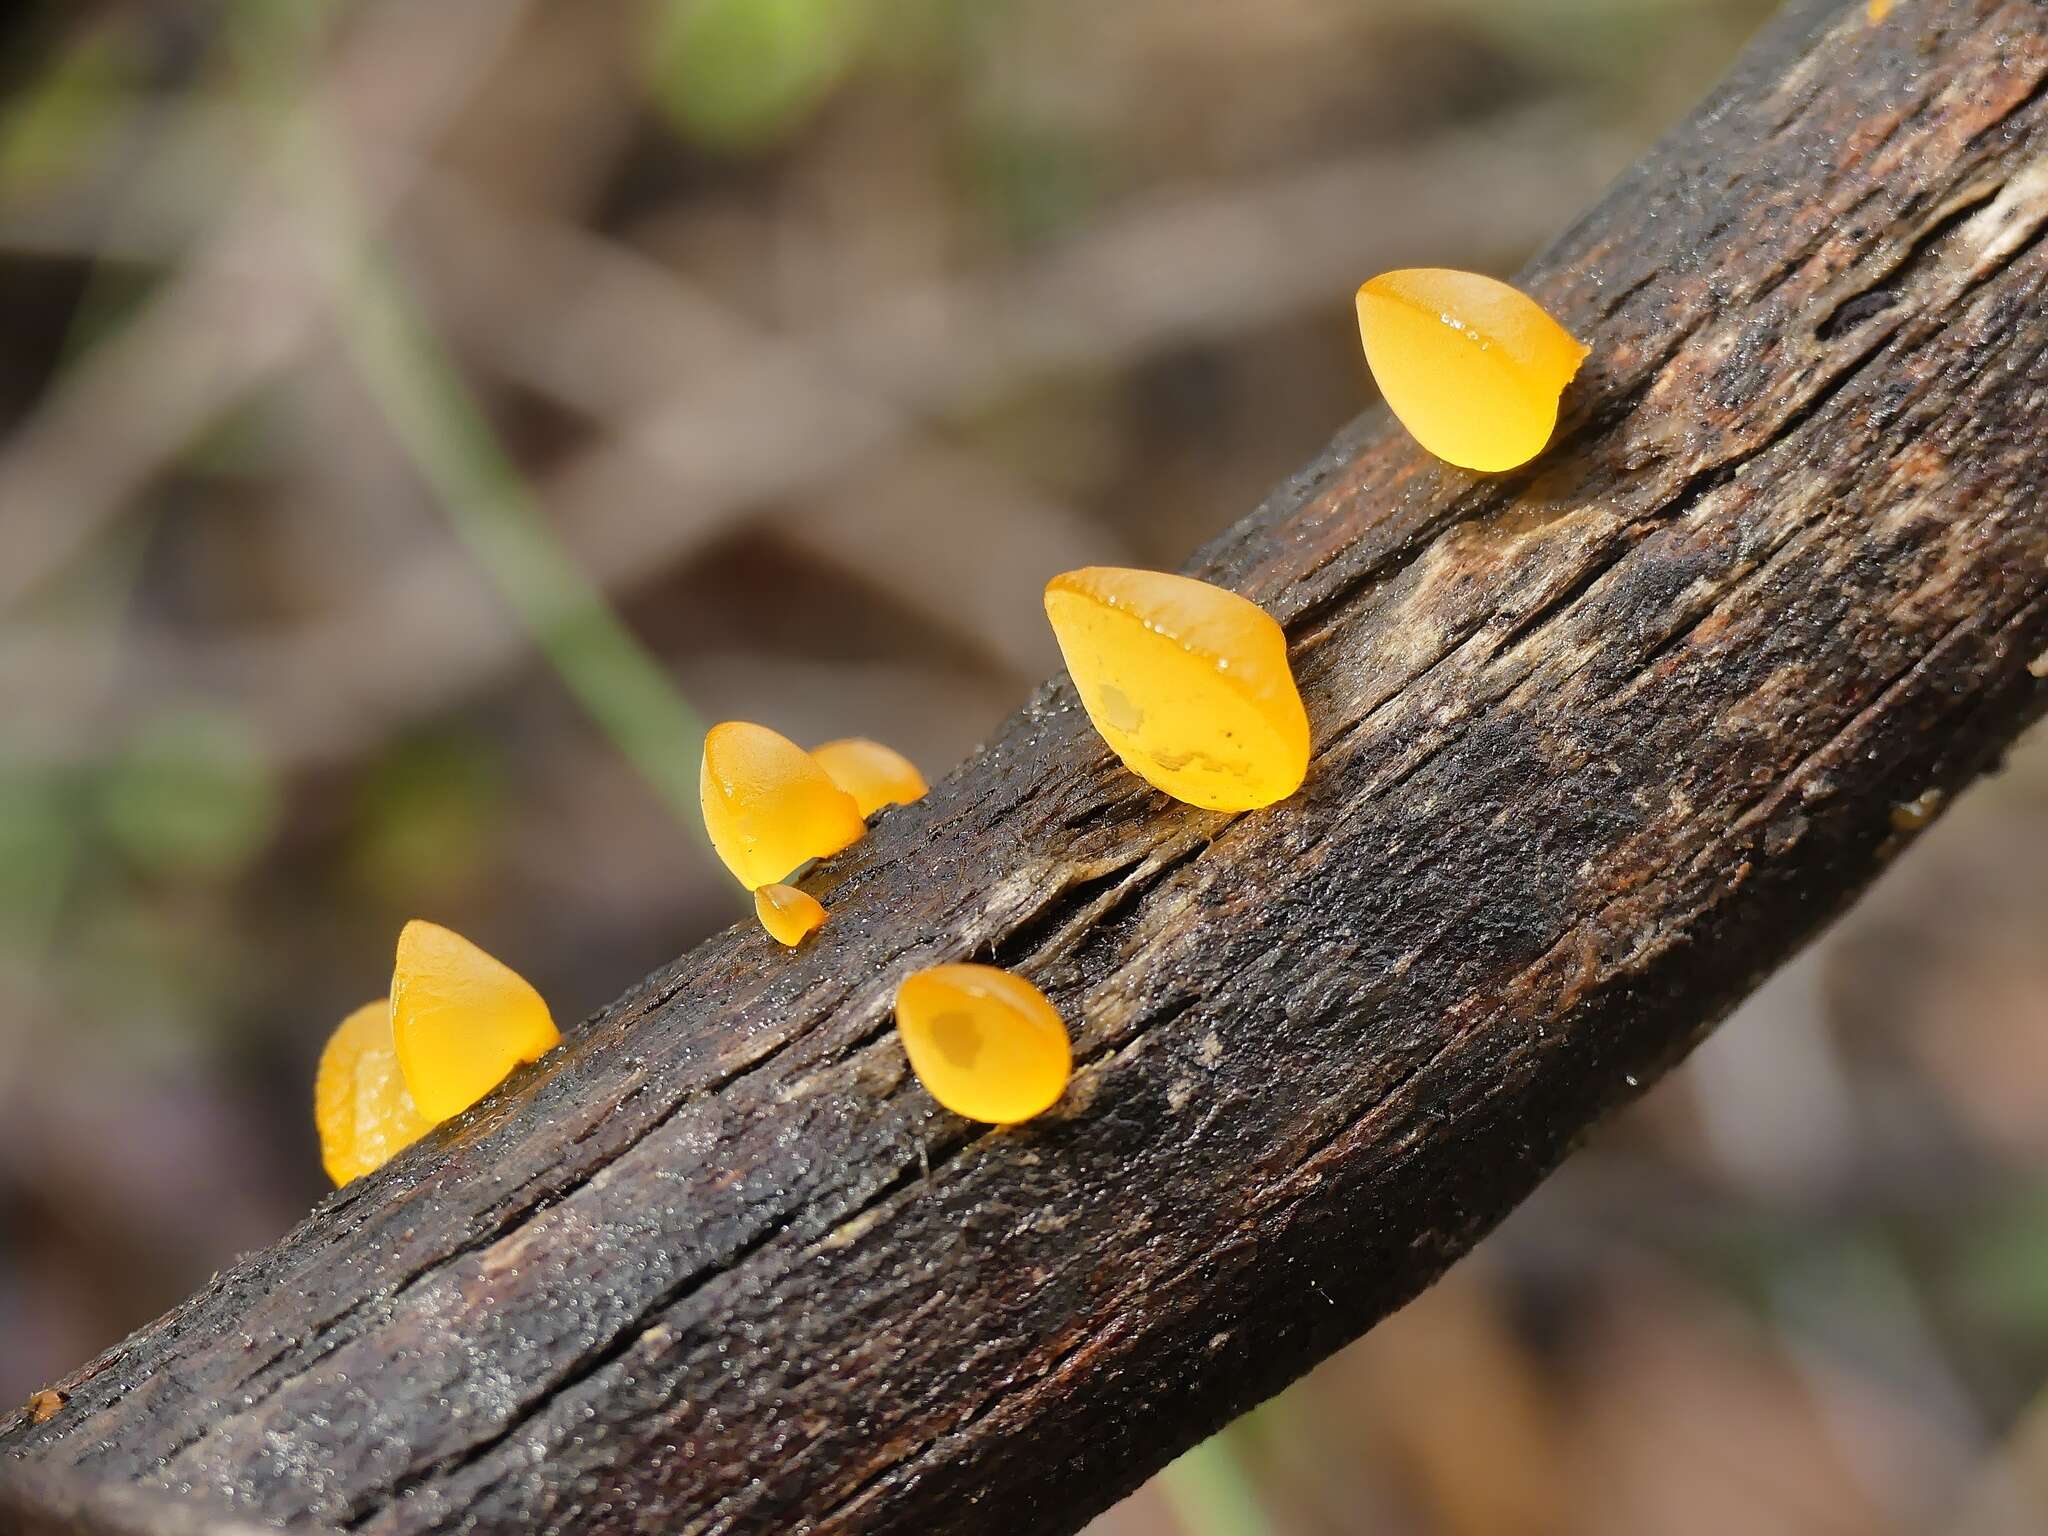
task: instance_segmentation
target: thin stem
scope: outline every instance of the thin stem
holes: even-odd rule
[[[287,37],[266,48],[271,35],[248,48],[256,86],[275,111],[291,151],[292,185],[305,206],[322,275],[328,284],[343,344],[400,443],[462,539],[573,695],[691,833],[702,841],[695,781],[706,726],[566,549],[361,213],[361,205],[312,92],[288,93],[278,57],[304,53],[308,39]]]

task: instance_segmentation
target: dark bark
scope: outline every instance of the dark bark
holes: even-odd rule
[[[36,1536],[263,1536],[275,1528],[224,1515],[210,1505],[138,1484],[111,1482],[80,1473],[76,1468],[12,1467],[0,1482],[0,1533],[28,1532]]]
[[[742,925],[643,983],[508,1088],[66,1382],[63,1410],[0,1435],[5,1458],[192,1492],[236,1511],[372,1530],[1069,1532],[1165,1461],[1400,1306],[1514,1206],[1600,1115],[1632,1096],[1860,889],[1906,839],[1890,811],[1991,765],[2048,692],[2048,517],[2041,505],[2048,378],[2048,10],[2034,0],[1905,0],[1881,27],[1857,3],[1798,7],[1716,96],[1523,278],[1593,351],[1553,448],[1529,470],[1484,480],[1433,463],[1376,412],[1191,564],[1265,603],[1287,623],[1318,747],[1303,793],[1275,810],[1230,819],[1167,803],[1113,765],[1061,683],[1042,690],[981,754],[808,881],[834,919],[794,955]],[[888,999],[910,966],[991,956],[1039,980],[1076,1027],[1078,1078],[1055,1115],[996,1133],[939,1113],[904,1070]]]

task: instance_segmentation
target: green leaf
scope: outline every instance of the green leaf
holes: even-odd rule
[[[109,839],[135,862],[151,872],[173,875],[218,875],[236,872],[259,852],[272,833],[279,813],[279,794],[269,761],[254,735],[239,718],[200,708],[167,712],[148,723],[108,768],[100,790],[100,817]]]
[[[1983,1215],[1961,1248],[1954,1289],[1961,1304],[1979,1322],[2037,1342],[2048,1338],[2048,1198],[2037,1193],[2012,1201]]]
[[[840,84],[860,52],[867,31],[868,11],[859,0],[657,0],[652,22],[650,61],[653,100],[683,135],[717,149],[744,152],[770,147],[808,119]]]
[[[82,844],[76,797],[56,772],[9,766],[0,769],[0,940],[26,953],[45,942]]]

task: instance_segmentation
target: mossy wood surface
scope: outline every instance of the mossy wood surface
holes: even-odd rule
[[[806,882],[834,916],[794,954],[743,923],[639,985],[503,1091],[63,1383],[69,1402],[45,1423],[0,1419],[0,1463],[174,1489],[236,1513],[370,1531],[1069,1533],[1164,1462],[1397,1308],[1515,1206],[1599,1116],[1632,1097],[1834,913],[1902,846],[1892,806],[1968,783],[2048,700],[2048,5],[2036,0],[1904,0],[1880,26],[1849,0],[1785,15],[1721,91],[1524,275],[1525,285],[1594,348],[1552,449],[1528,470],[1484,480],[1436,465],[1375,411],[1188,567],[1252,595],[1286,622],[1316,741],[1305,790],[1275,810],[1232,818],[1169,804],[1111,762],[1062,683],[1043,689],[985,750]],[[942,1114],[906,1074],[888,1004],[906,968],[969,956],[1020,968],[1076,1023],[1077,1079],[1052,1116],[999,1133]]]

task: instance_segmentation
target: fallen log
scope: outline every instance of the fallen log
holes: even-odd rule
[[[1879,25],[1860,4],[1801,3],[1778,21],[1719,92],[1521,279],[1593,349],[1550,451],[1525,471],[1482,479],[1434,463],[1375,411],[1188,567],[1256,597],[1286,623],[1317,744],[1305,790],[1274,810],[1230,818],[1167,803],[1112,763],[1062,682],[1043,688],[979,755],[806,881],[834,918],[794,954],[739,926],[639,985],[497,1094],[64,1382],[57,1411],[0,1422],[0,1466],[175,1493],[232,1515],[366,1530],[1065,1532],[1414,1295],[1519,1202],[1597,1118],[1633,1096],[1834,914],[2048,702],[2048,241],[2048,8],[2034,0],[1905,0]],[[888,1013],[894,982],[913,965],[971,955],[1030,974],[1076,1025],[1077,1081],[1052,1116],[998,1132],[941,1113],[907,1074]]]

